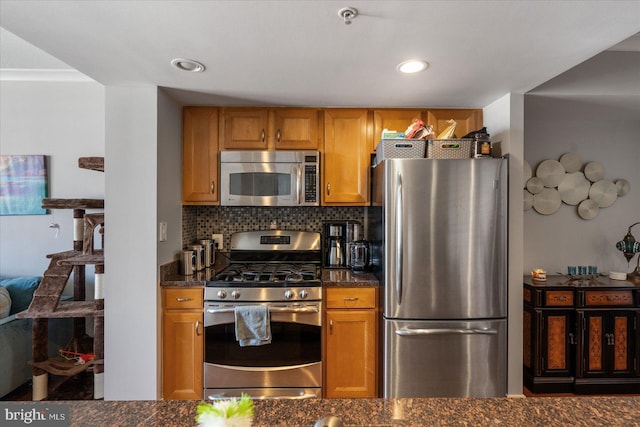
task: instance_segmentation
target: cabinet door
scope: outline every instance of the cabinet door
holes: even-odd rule
[[[326,310],[326,374],[325,393],[327,398],[352,398],[377,397],[376,372],[377,368],[376,329],[376,310]]]
[[[265,108],[227,108],[222,110],[221,131],[221,150],[234,150],[251,149],[262,150],[267,149],[268,116],[269,110]]]
[[[572,311],[547,311],[542,313],[542,327],[541,366],[542,375],[547,376],[573,376],[575,364],[575,355],[574,351],[576,340],[574,328],[574,320]]]
[[[301,150],[318,150],[318,118],[319,110],[315,109],[274,109],[274,131],[275,148],[278,150],[284,149]]]
[[[186,107],[183,112],[182,189],[182,200],[184,204],[215,204],[219,201],[218,168],[218,109],[207,107]]]
[[[167,310],[163,313],[162,370],[162,395],[163,399],[203,399],[203,310]]]
[[[324,146],[323,177],[323,195],[322,199],[324,205],[343,205],[362,206],[368,204],[371,136],[368,127],[368,111],[363,109],[327,109],[324,113]]]
[[[381,134],[384,129],[393,130],[400,132],[404,132],[416,117],[426,123],[427,117],[426,111],[415,109],[395,109],[391,110],[385,109],[382,110],[374,110],[374,119],[373,142],[372,152],[374,151],[381,138]]]
[[[608,311],[584,311],[582,318],[583,336],[582,349],[583,355],[581,376],[588,377],[608,377],[617,376],[626,377],[633,376],[635,372],[634,357],[637,335],[635,320],[636,313],[632,311],[620,310],[612,310]]]
[[[482,126],[482,110],[478,109],[429,109],[426,123],[434,127],[434,131],[437,137],[449,124],[446,122],[451,119],[455,120],[457,124],[454,134],[456,138],[460,138],[467,134],[468,132],[480,129]]]

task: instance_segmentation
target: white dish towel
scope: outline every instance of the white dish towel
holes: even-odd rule
[[[271,334],[269,310],[267,305],[243,305],[234,307],[235,321],[235,328],[236,338],[241,347],[248,346],[257,346],[271,343]]]

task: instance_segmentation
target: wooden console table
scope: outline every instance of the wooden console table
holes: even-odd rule
[[[533,279],[528,275],[524,279],[523,347],[524,385],[534,393],[572,392],[578,394],[607,393],[640,393],[640,369],[639,365],[640,349],[640,281],[616,281],[603,276],[588,280],[570,280],[561,275],[548,277],[546,282]]]

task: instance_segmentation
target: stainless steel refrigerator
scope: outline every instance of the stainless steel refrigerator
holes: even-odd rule
[[[372,173],[372,206],[367,209],[367,232],[371,245],[374,270],[383,287],[382,293],[382,393],[384,398],[441,396],[452,397],[490,397],[506,395],[507,231],[507,159],[484,158],[480,159],[387,159],[375,166]]]

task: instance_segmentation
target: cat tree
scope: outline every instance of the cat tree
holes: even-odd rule
[[[73,250],[47,255],[51,261],[48,267],[28,309],[16,317],[33,318],[33,360],[29,362],[32,366],[33,384],[33,400],[44,400],[48,394],[48,374],[67,376],[72,376],[91,368],[94,375],[94,399],[103,399],[104,353],[104,301],[103,288],[104,266],[103,237],[104,229],[104,213],[95,213],[87,214],[86,210],[104,209],[104,199],[60,199],[44,198],[41,206],[46,209],[72,209],[74,226],[73,243]],[[48,358],[48,322],[49,318],[74,318],[73,338],[57,358]],[[85,265],[95,265],[95,289],[93,299],[87,301],[85,289]],[[104,157],[86,157],[79,159],[79,167],[104,172]],[[73,273],[73,301],[61,301],[62,292]],[[93,338],[86,334],[85,317],[93,317]],[[100,248],[96,248],[94,236],[97,231],[100,235]]]

